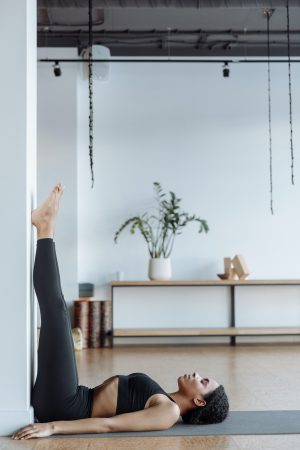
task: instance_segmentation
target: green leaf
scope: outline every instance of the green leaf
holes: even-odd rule
[[[177,235],[182,234],[182,229],[190,222],[194,221],[199,223],[198,233],[205,232],[206,234],[209,230],[207,221],[198,217],[194,214],[190,215],[186,212],[182,210],[179,204],[183,199],[177,197],[173,191],[169,191],[169,200],[166,199],[166,193],[164,193],[159,182],[154,182],[153,184],[156,195],[157,207],[159,215],[150,215],[146,212],[139,216],[135,216],[125,221],[117,231],[114,236],[114,242],[116,243],[121,232],[128,226],[130,226],[130,233],[134,235],[136,230],[139,230],[146,242],[151,257],[159,257],[162,255],[170,254],[174,240],[173,238]],[[156,237],[151,224],[156,225],[157,230]],[[171,241],[171,249],[167,250]]]

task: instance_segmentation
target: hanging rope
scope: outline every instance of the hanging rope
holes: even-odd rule
[[[93,60],[92,62],[93,56],[93,52],[92,48],[93,42],[92,25],[92,11],[93,9],[92,0],[89,0],[89,46],[88,71],[89,69],[89,150],[90,164],[92,184],[92,189],[94,186],[93,159]]]
[[[287,0],[286,8],[287,14],[287,30],[288,52],[288,68],[289,90],[289,106],[290,128],[290,139],[291,161],[291,179],[293,186],[294,184],[294,160],[293,139],[293,135],[292,114],[292,103],[291,82],[291,73],[290,52],[290,33],[289,12],[289,0]]]
[[[268,69],[268,110],[269,132],[269,165],[270,187],[270,209],[272,214],[274,214],[273,207],[273,172],[272,149],[272,131],[271,124],[272,126],[271,117],[271,87],[270,64],[270,33],[269,26],[270,18],[274,10],[267,8],[263,11],[267,19],[267,47]]]

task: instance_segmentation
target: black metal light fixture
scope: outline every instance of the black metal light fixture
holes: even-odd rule
[[[229,70],[228,62],[224,62],[223,69],[223,77],[229,77],[230,73],[230,68]]]
[[[60,61],[55,61],[54,65],[53,66],[54,75],[57,76],[55,77],[61,76],[62,73],[61,68],[59,62]]]

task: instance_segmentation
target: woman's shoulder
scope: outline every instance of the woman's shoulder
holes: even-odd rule
[[[149,398],[145,406],[146,407],[150,407],[155,406],[160,404],[164,404],[168,405],[176,410],[180,410],[179,406],[174,399],[170,398],[170,396],[166,393],[159,392],[155,394],[154,394],[150,397]]]

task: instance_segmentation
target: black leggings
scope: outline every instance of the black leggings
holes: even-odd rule
[[[61,288],[59,269],[56,255],[55,244],[52,238],[38,239],[33,274],[33,282],[40,308],[41,318],[41,326],[38,351],[38,368],[37,377],[32,392],[32,404],[34,408],[36,421],[47,422],[57,420],[72,420],[90,417],[92,407],[93,389],[78,384],[78,377],[70,319],[66,303]]]

